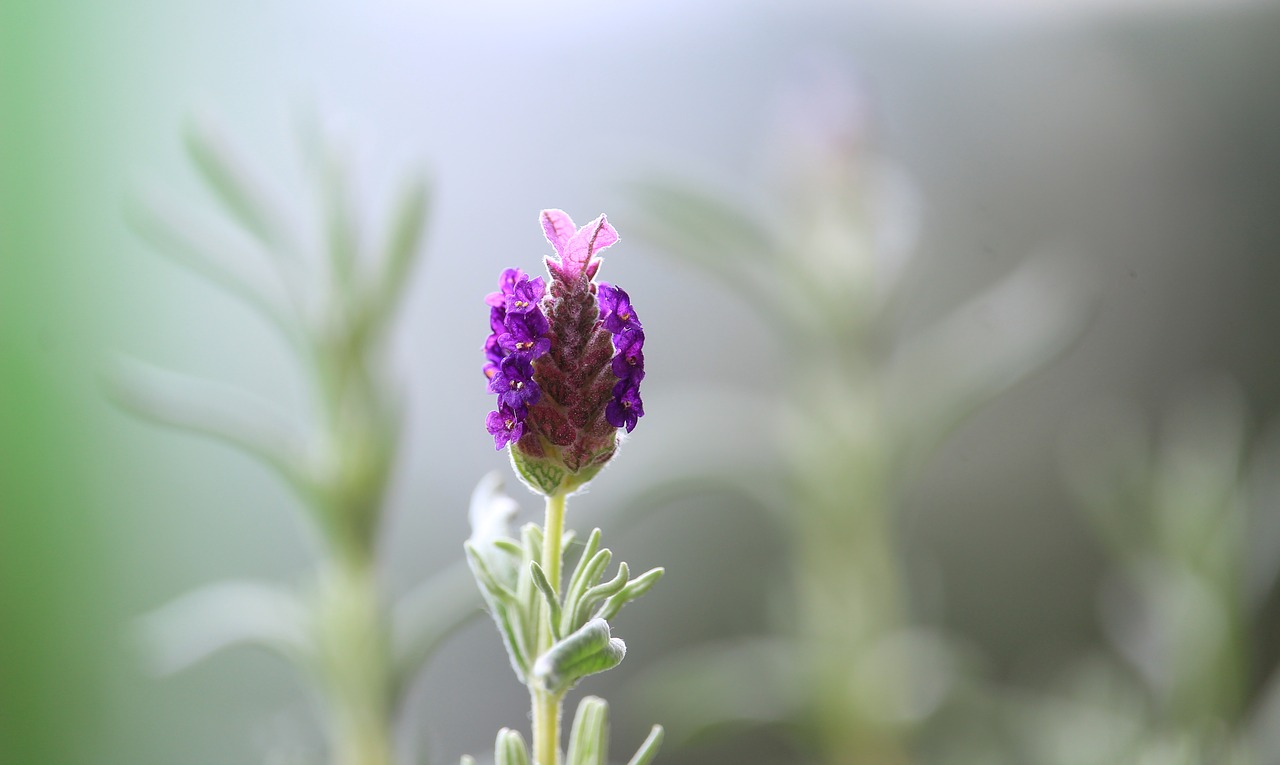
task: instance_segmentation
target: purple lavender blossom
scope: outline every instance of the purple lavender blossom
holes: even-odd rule
[[[510,294],[506,296],[505,308],[508,314],[526,314],[538,310],[538,304],[545,293],[545,283],[541,276],[531,280],[526,277],[521,277],[514,285]]]
[[[630,301],[629,295],[623,290],[613,285],[607,284],[600,284],[598,294],[598,298],[602,324],[605,329],[615,335],[631,330],[643,330],[640,322]]]
[[[513,294],[516,284],[522,280],[527,279],[527,275],[519,268],[508,268],[503,271],[499,280],[499,291],[488,294],[485,299],[486,304],[496,308],[505,308],[507,298]]]
[[[615,336],[613,340],[617,353],[612,359],[611,366],[613,373],[619,380],[636,384],[643,380],[645,374],[643,348],[645,336],[642,330],[631,330]]]
[[[506,406],[517,411],[537,403],[541,394],[540,388],[533,378],[534,372],[530,359],[521,354],[507,356],[503,359],[496,374],[492,378],[488,388],[489,392],[497,394],[500,406]]]
[[[625,427],[629,434],[637,424],[638,419],[644,415],[643,404],[640,397],[638,385],[630,384],[621,380],[615,388],[615,397],[606,405],[605,412],[606,420],[615,427]],[[623,388],[619,396],[618,388]]]
[[[499,346],[499,336],[491,334],[487,339],[484,347],[486,359],[486,363],[483,368],[484,373],[486,378],[492,379],[498,371],[501,363],[506,354],[505,350]]]
[[[527,410],[516,410],[504,405],[500,405],[497,411],[490,412],[487,418],[486,425],[488,432],[494,437],[495,449],[500,450],[509,443],[516,443],[524,433],[524,420],[527,415]]]
[[[531,360],[538,358],[549,352],[551,344],[549,338],[545,336],[549,327],[546,318],[539,312],[528,314],[509,314],[506,321],[506,331],[496,337],[496,344],[509,353],[524,353]],[[535,316],[542,321],[531,320]]]

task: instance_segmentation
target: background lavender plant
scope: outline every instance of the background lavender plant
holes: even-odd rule
[[[304,523],[317,545],[315,569],[294,587],[249,580],[225,581],[203,587],[147,616],[143,628],[147,658],[165,673],[183,669],[225,648],[251,643],[274,651],[295,665],[322,707],[330,761],[338,765],[390,765],[394,760],[393,727],[400,704],[422,664],[442,638],[474,612],[474,602],[449,570],[390,603],[379,575],[379,546],[387,487],[398,460],[403,403],[384,358],[385,338],[405,284],[422,246],[428,200],[425,181],[414,177],[395,201],[388,227],[368,246],[351,205],[349,175],[335,150],[320,141],[307,147],[322,209],[318,254],[307,245],[308,239],[281,222],[275,203],[209,124],[196,123],[187,131],[187,150],[216,199],[274,267],[276,279],[256,279],[241,272],[245,265],[156,199],[134,214],[139,230],[163,252],[178,259],[256,311],[287,340],[304,370],[313,417],[296,422],[278,407],[247,392],[137,364],[124,365],[116,373],[112,390],[122,403],[141,417],[225,442],[271,468],[295,492],[304,512]]]

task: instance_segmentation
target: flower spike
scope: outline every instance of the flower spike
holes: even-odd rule
[[[545,259],[550,281],[530,277],[518,268],[505,268],[499,279],[499,290],[485,297],[490,310],[490,334],[484,345],[484,372],[491,392],[498,396],[498,407],[485,422],[497,449],[508,448],[518,473],[534,491],[548,495],[573,491],[584,485],[611,459],[617,448],[620,427],[632,431],[643,412],[638,386],[644,375],[644,331],[627,292],[615,286],[595,283],[600,252],[618,242],[618,234],[603,214],[579,229],[562,210],[549,209],[539,215],[543,231],[556,254]]]

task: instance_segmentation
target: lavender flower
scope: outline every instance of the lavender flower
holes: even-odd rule
[[[572,491],[589,481],[616,452],[619,427],[631,432],[643,411],[637,386],[644,375],[643,331],[626,292],[612,285],[595,284],[602,250],[616,243],[619,237],[604,215],[580,228],[560,209],[541,212],[543,231],[556,253],[545,260],[550,280],[529,277],[518,268],[505,269],[499,281],[499,291],[488,295],[491,334],[485,345],[485,374],[490,380],[489,390],[498,396],[499,410],[490,413],[487,425],[498,449],[509,446],[518,473],[536,491],[549,495]]]
[[[602,326],[616,336],[628,330],[642,330],[641,325],[631,304],[629,296],[624,290],[608,284],[601,284],[599,291],[599,308],[601,315]]]
[[[504,406],[516,410],[523,410],[539,401],[542,392],[534,379],[534,371],[529,359],[523,354],[516,353],[508,356],[500,363],[498,371],[492,378],[489,385],[489,391],[498,395],[500,407]]]
[[[621,334],[614,337],[614,343],[617,353],[610,364],[613,374],[621,381],[637,384],[645,377],[643,346],[645,337],[642,330],[633,330]]]
[[[639,392],[639,386],[621,379],[614,389],[614,398],[607,404],[605,412],[607,420],[615,427],[625,427],[627,432],[631,432],[637,423],[638,418],[644,415],[643,406]]]
[[[515,443],[523,435],[524,427],[524,420],[528,411],[522,408],[517,410],[505,405],[500,405],[498,410],[489,413],[486,424],[488,432],[494,437],[495,449],[501,449],[509,443]]]

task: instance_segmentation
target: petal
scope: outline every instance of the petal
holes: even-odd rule
[[[606,216],[602,214],[597,219],[577,230],[560,251],[562,271],[571,278],[576,278],[584,270],[595,255],[618,241],[618,233],[607,221]]]
[[[540,217],[546,238],[554,247],[558,255],[563,256],[565,246],[575,232],[575,227],[571,218],[564,211],[557,209],[547,209],[540,212]]]

